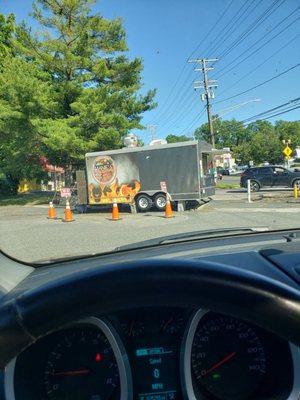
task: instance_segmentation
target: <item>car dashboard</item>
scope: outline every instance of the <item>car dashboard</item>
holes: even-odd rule
[[[125,305],[116,312],[102,314],[96,309],[66,326],[54,328],[51,333],[37,339],[7,364],[5,370],[0,372],[0,399],[11,400],[172,400],[298,400],[300,393],[300,348],[270,332],[245,320],[197,307],[181,307],[172,305],[172,301],[163,305],[154,305],[155,293],[153,293],[153,304],[146,307],[137,306],[129,308]],[[164,259],[205,260],[247,270],[254,274],[269,277],[298,290],[300,281],[299,257],[300,231],[296,232],[268,233],[190,241],[108,255],[75,261],[68,261],[25,271],[8,260],[1,260],[17,278],[15,288],[9,283],[6,294],[2,291],[2,296],[11,297],[52,281],[66,279],[83,271],[98,270],[102,264],[113,264],[121,258],[128,263],[145,259]]]
[[[140,308],[122,311],[109,316],[92,315],[40,339],[25,350],[7,366],[5,373],[5,391],[7,399],[20,400],[56,400],[60,399],[115,400],[209,400],[218,399],[223,400],[269,399],[276,400],[296,399],[299,392],[300,355],[297,348],[277,336],[249,323],[232,317],[201,309],[197,310],[167,306]]]

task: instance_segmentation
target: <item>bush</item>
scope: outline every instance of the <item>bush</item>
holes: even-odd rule
[[[0,195],[16,194],[15,189],[15,185],[7,179],[5,178],[0,178]]]

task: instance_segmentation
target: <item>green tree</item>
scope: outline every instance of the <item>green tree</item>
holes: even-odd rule
[[[279,120],[281,121],[276,121],[275,126],[275,131],[276,131],[278,135],[280,140],[286,140],[290,139],[292,143],[292,147],[299,146],[300,144],[300,121],[287,121]]]
[[[52,89],[48,74],[40,70],[36,65],[14,57],[6,57],[3,61],[3,70],[0,74],[0,171],[5,174],[14,185],[15,191],[21,178],[35,178],[44,176],[41,168],[39,156],[45,152],[45,145],[44,138],[39,129],[41,122],[52,117],[55,110],[55,104],[50,102]]]
[[[13,45],[13,40],[15,29],[15,18],[13,14],[9,14],[7,17],[4,15],[0,14],[0,65],[2,62],[3,58],[11,54],[12,53]]]
[[[273,125],[269,122],[265,121],[257,121],[247,126],[247,131],[249,131],[252,139],[234,148],[234,154],[236,158],[240,159],[242,164],[247,164],[251,159],[256,165],[266,161],[270,163],[278,163],[283,161],[282,152],[282,145],[280,141],[279,137],[275,130]]]
[[[18,54],[35,63],[50,76],[54,92],[53,101],[58,105],[52,118],[38,122],[37,128],[44,139],[46,154],[52,162],[67,167],[71,165],[77,166],[83,163],[85,152],[120,147],[124,136],[133,128],[142,128],[140,123],[142,113],[154,107],[153,99],[155,92],[150,91],[144,95],[140,95],[142,63],[140,59],[128,60],[123,53],[127,50],[125,33],[120,19],[108,20],[99,15],[92,14],[90,6],[93,2],[89,0],[38,0],[33,7],[33,14],[43,29],[43,36],[34,35],[24,24],[17,31],[17,46]]]
[[[215,119],[213,124],[214,128],[215,140],[216,148],[230,147],[231,148],[237,146],[242,143],[248,141],[251,136],[251,132],[247,130],[241,122],[234,119],[230,120],[223,120],[219,118]],[[207,122],[196,129],[194,133],[195,138],[199,140],[211,141],[209,127]]]
[[[185,135],[180,135],[168,134],[170,135],[166,136],[166,141],[169,143],[175,143],[179,142],[190,141],[194,139]]]

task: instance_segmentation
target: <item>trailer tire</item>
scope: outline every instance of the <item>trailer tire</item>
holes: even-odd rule
[[[140,211],[145,212],[150,210],[152,206],[153,203],[151,198],[147,195],[146,194],[142,194],[138,196],[137,196],[135,200],[137,209]]]
[[[164,211],[166,206],[166,195],[162,193],[158,193],[155,197],[154,200],[155,207],[160,211]]]

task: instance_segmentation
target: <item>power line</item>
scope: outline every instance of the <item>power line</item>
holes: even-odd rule
[[[227,12],[231,6],[233,4],[234,0],[231,0],[231,1],[227,7],[225,9],[221,15],[215,23],[211,28],[202,41],[202,42],[199,43],[189,56],[187,60],[193,56],[196,52],[197,51],[198,51],[202,44],[209,36],[215,29],[215,28],[219,23]]]
[[[263,22],[283,4],[286,0],[281,1],[278,5],[279,0],[275,0],[270,7],[266,9],[262,15],[252,24],[250,33],[248,31],[248,35],[252,32],[257,22],[260,21],[259,25]],[[253,52],[242,60],[236,65],[234,66],[229,70],[218,76],[220,77],[224,75],[230,71],[242,62],[249,58],[250,57],[278,36],[296,22],[299,18],[295,19],[297,20],[292,21],[292,23],[287,26]],[[286,17],[282,20],[270,31],[263,37],[265,37],[268,35],[277,28],[292,15],[297,11],[300,7],[298,7]],[[251,46],[246,51],[242,52],[240,56],[246,53],[258,43],[257,41],[256,43]],[[223,71],[231,65],[232,65],[237,58],[224,68],[223,66]],[[277,7],[272,11],[271,10],[277,3]],[[229,54],[229,49],[231,48],[227,49],[227,54]],[[263,63],[259,64],[262,65]],[[289,41],[288,44],[290,43]],[[222,73],[222,68],[221,71]]]
[[[286,0],[281,0],[281,3],[278,4],[276,8],[272,10],[273,7],[277,4],[279,0],[275,0],[273,4],[266,9],[245,31],[226,49],[221,54],[217,56],[223,60],[234,48],[235,48],[243,41],[253,32],[275,12]]]
[[[176,81],[167,98],[156,118],[163,119],[167,115],[171,116],[170,117],[176,113],[176,110],[172,112],[171,110],[176,101],[180,104],[185,100],[188,95],[188,90],[186,90],[182,93],[181,93],[192,73],[192,72],[189,73],[185,80],[182,84],[178,91],[181,95],[178,102],[178,97],[174,96],[166,109],[166,106],[170,98],[178,84],[187,64],[185,64],[181,70],[179,76]],[[234,18],[239,16],[239,18],[249,9],[255,0],[252,1],[240,16],[239,15],[243,9],[244,5],[236,12],[230,23],[227,23],[219,33],[218,36],[224,31],[228,33],[235,25],[236,21],[232,22]],[[204,41],[210,34],[218,24],[219,22],[225,15],[231,6],[234,0],[232,0],[228,6],[226,7],[224,11],[206,35],[203,40]],[[194,50],[191,55],[195,53],[196,50],[200,47],[202,43],[200,43]],[[243,22],[247,16],[248,17],[250,13],[240,22],[239,26]],[[277,2],[281,0],[275,0],[271,7]],[[221,38],[222,42],[224,41],[224,37]],[[230,24],[231,22],[231,27],[227,28]],[[235,28],[233,31],[237,30]]]
[[[182,67],[179,74],[166,99],[163,104],[161,110],[158,112],[161,113],[165,108],[165,107],[178,84],[187,66],[187,62],[189,58],[193,56],[193,55],[201,46],[209,36],[215,29],[216,27],[223,18],[235,0],[231,0],[231,1],[217,20],[202,40],[194,49],[186,59],[186,60],[182,66]],[[187,80],[191,77],[191,70],[189,74],[184,83],[181,87],[182,88],[185,84]],[[160,116],[160,114],[157,115]]]
[[[246,0],[230,20],[217,34],[213,40],[214,41],[217,39],[216,43],[212,46],[209,43],[205,48],[202,53],[206,54],[209,50],[212,54],[214,50],[215,52],[215,47],[221,43],[223,42],[223,38],[227,35],[230,30],[234,25],[239,18],[239,14],[249,0]],[[236,17],[236,22],[235,20]]]
[[[215,104],[224,102],[231,99],[235,98],[255,89],[263,85],[272,81],[296,68],[300,67],[300,63],[297,64],[276,75],[271,78],[252,87],[248,89],[234,95],[226,98],[222,100],[216,101]]]
[[[216,46],[211,50],[214,51],[216,53],[219,48],[223,46],[223,45],[229,37],[233,36],[232,35],[243,23],[252,13],[257,7],[257,6],[252,8],[254,9],[250,10],[241,20],[242,15],[245,14],[252,5],[256,0],[253,0],[247,8],[242,14],[237,21],[233,24],[231,28],[234,28],[231,33],[224,36],[217,46]],[[263,1],[261,0],[260,0],[258,4],[259,4]],[[274,1],[278,1],[280,0],[276,0]]]
[[[159,113],[158,116],[161,120],[165,115],[173,116],[177,111],[175,109],[172,113],[173,104],[180,104],[187,98],[188,94],[188,88],[183,93],[181,89],[184,89],[185,84],[191,75],[192,71],[190,72],[185,80],[181,86],[179,90],[176,91],[180,93],[180,97],[174,96],[166,109],[166,106],[169,101],[169,99],[178,85],[186,67],[185,63],[176,81],[167,98],[167,99]],[[295,23],[298,19],[295,20],[267,42],[263,44],[260,48],[256,49],[255,52],[259,51],[263,47],[268,44],[268,42],[274,39],[285,30],[290,26]],[[216,22],[214,26],[218,24],[218,23],[225,15],[228,10],[232,5],[233,1],[232,1],[226,8],[219,18]],[[278,24],[272,30],[276,29],[279,25],[283,23],[291,14]],[[233,46],[233,44],[238,45],[237,40],[245,40],[240,37],[234,42],[231,46]],[[213,26],[207,34],[206,34],[205,38],[207,38],[213,30]],[[271,6],[272,8],[280,0],[276,0]],[[221,31],[222,33],[230,24],[228,23]],[[200,43],[191,54],[193,54],[201,45]],[[222,52],[228,52],[230,51],[230,45],[229,47]],[[281,6],[284,0],[277,5],[276,9]],[[266,15],[261,23],[267,19],[270,15]],[[235,16],[241,14],[241,8],[235,15]],[[231,19],[231,31],[236,21],[233,24]],[[247,11],[252,4],[253,4],[253,0],[248,6]],[[270,7],[265,11],[266,14],[267,10],[270,14]],[[253,45],[245,51],[248,52],[253,46]],[[231,62],[225,69],[229,67],[233,63]],[[252,52],[246,59],[250,57],[254,52]],[[296,37],[291,40],[288,44],[293,41]],[[227,71],[220,76],[222,76],[229,71]],[[246,60],[244,58],[240,63]],[[263,15],[259,17],[263,19]],[[252,23],[252,31],[254,25]],[[245,32],[241,35],[245,35],[246,30]],[[297,10],[296,8],[292,14]],[[166,124],[162,125],[166,127]],[[248,35],[252,32],[250,31]],[[256,41],[255,45],[258,43]],[[169,123],[167,121],[167,126]],[[272,13],[275,11],[274,9]],[[244,54],[245,52],[241,53]],[[259,64],[262,65],[263,63]],[[252,73],[253,71],[249,72]],[[227,31],[228,34],[228,28]],[[178,115],[177,118],[178,121]],[[224,67],[223,70],[224,72]]]
[[[268,44],[291,26],[300,19],[300,17],[297,17],[297,18],[275,35],[266,42],[264,43],[259,47],[247,56],[245,57],[231,68],[230,69],[226,71],[226,70],[235,60],[239,59],[241,55],[248,51],[254,46],[258,43],[257,41],[244,52],[239,56],[234,59],[226,68],[225,66],[225,72],[224,72],[220,75],[217,76],[218,79],[226,74],[248,59]],[[269,33],[264,36],[266,36],[277,27],[285,20],[296,11],[300,8],[299,6],[296,10],[295,10],[288,16],[273,28]]]
[[[215,29],[216,27],[223,18],[235,0],[231,0],[229,4],[225,9],[221,15],[205,36],[203,40],[199,43],[186,60],[186,61],[191,57],[192,57],[195,52],[200,48],[202,44],[209,36]],[[163,106],[160,112],[157,117],[161,119],[164,115],[165,116],[168,111],[173,105],[176,101],[176,96],[174,96],[174,97],[166,111],[165,108],[165,104],[166,104],[173,93],[176,85],[177,85],[182,75],[184,70],[187,65],[185,61],[185,63],[181,70],[180,75],[177,79]],[[176,91],[180,93],[183,89],[185,87],[186,87],[187,82],[192,75],[192,71],[190,71],[188,75],[178,91]],[[181,100],[185,98],[189,91],[187,89],[181,97]],[[225,27],[225,29],[228,25],[228,23]]]
[[[184,102],[187,97],[189,97],[189,92],[190,94],[189,87],[189,86],[184,83],[181,87],[183,90],[185,85],[186,86],[182,93],[181,93],[179,97],[174,97],[173,101],[170,104],[169,108],[161,114],[160,119],[159,117],[160,120],[165,119],[166,119],[167,116],[170,120],[178,112],[176,108],[172,107],[175,103],[177,100],[177,104],[178,106]],[[156,122],[159,123],[159,121]]]
[[[300,37],[300,34],[298,34],[286,43],[270,56],[261,63],[259,64],[250,71],[244,75],[239,79],[231,85],[230,89],[234,86],[235,86],[240,82],[242,81],[247,77],[252,74],[263,65],[273,57],[278,54],[278,53],[284,49],[285,49],[294,41],[299,37]],[[219,93],[219,95],[226,93],[229,89],[226,89]]]
[[[283,104],[275,107],[271,109],[267,110],[263,112],[248,118],[242,121],[244,123],[249,121],[250,120],[256,119],[258,117],[263,116],[266,114],[268,114],[273,111],[279,110],[279,109],[284,107],[293,105],[293,103],[296,103],[300,101],[300,97],[291,100],[286,103]]]
[[[170,120],[160,125],[160,129],[168,127],[167,128],[168,130],[172,128],[171,127],[175,126],[177,122],[179,122],[182,118],[195,102],[196,98],[197,99],[196,95],[195,97],[191,97],[190,102],[189,100],[177,115],[174,121],[170,119]]]
[[[185,131],[189,131],[192,127],[194,127],[196,123],[200,120],[203,115],[205,111],[205,106],[204,106],[201,111],[199,115],[196,115],[196,116],[192,121],[185,129],[186,130],[181,131],[180,135],[181,134],[184,134]]]
[[[258,120],[266,120],[274,117],[280,115],[290,112],[296,109],[299,109],[300,107],[300,105],[293,107],[288,109],[284,111],[282,111],[267,117],[254,120],[254,121],[246,123],[245,125],[249,125],[249,124]]]

